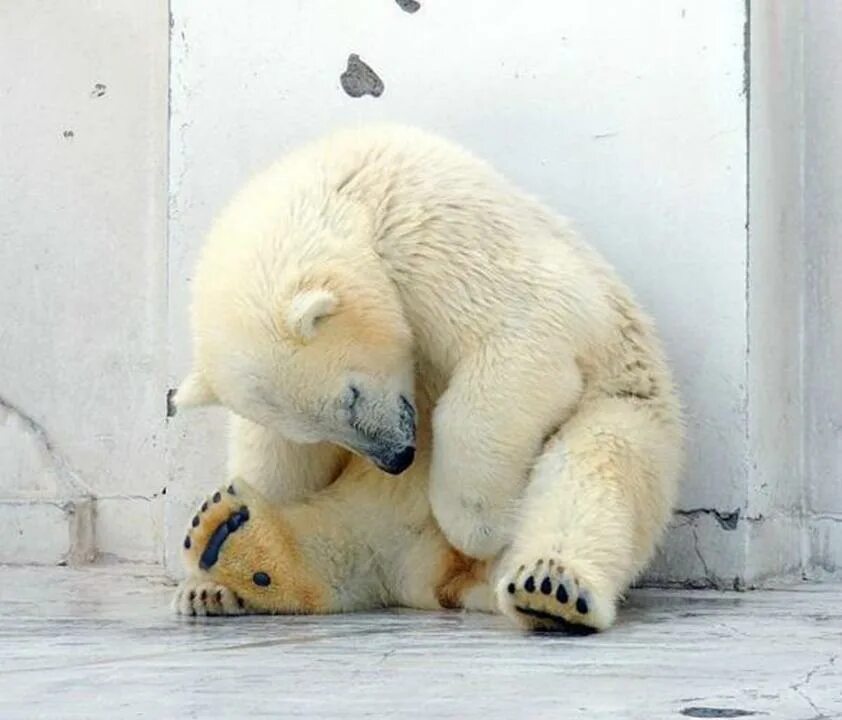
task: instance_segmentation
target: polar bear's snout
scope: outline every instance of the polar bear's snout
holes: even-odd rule
[[[352,387],[352,401],[348,409],[350,416],[350,424],[354,431],[355,436],[351,443],[353,449],[371,460],[382,470],[388,473],[397,475],[405,471],[414,462],[416,443],[416,411],[412,402],[402,394],[398,397],[397,402],[382,398],[373,399],[368,397],[357,388]]]

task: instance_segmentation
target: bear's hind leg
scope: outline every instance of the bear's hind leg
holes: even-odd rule
[[[186,615],[237,615],[266,612],[311,613],[332,611],[335,602],[329,586],[319,568],[301,553],[296,532],[286,518],[282,509],[271,504],[244,481],[235,480],[208,497],[194,515],[183,540],[183,561],[189,577],[178,587],[173,603],[175,612]]]
[[[426,497],[427,464],[424,458],[399,479],[382,473],[364,461],[354,461],[334,484],[303,502],[277,507],[240,479],[210,495],[193,518],[184,540],[184,560],[189,576],[176,593],[174,609],[185,615],[237,615],[247,613],[331,613],[397,605],[421,609],[459,608],[492,611],[495,605],[484,562],[468,558],[451,548],[433,520]]]
[[[670,406],[629,399],[605,397],[585,402],[578,412],[548,444],[533,471],[522,504],[515,540],[497,567],[496,590],[500,610],[526,628],[557,630],[580,633],[606,629],[615,620],[617,599],[647,563],[668,520],[673,506],[680,453],[680,430]]]

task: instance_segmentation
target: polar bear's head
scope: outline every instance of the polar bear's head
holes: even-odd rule
[[[200,263],[193,289],[194,366],[175,394],[176,407],[221,404],[242,417],[275,430],[295,443],[334,442],[370,459],[383,470],[397,475],[414,461],[416,427],[413,385],[414,374],[412,336],[394,287],[384,275],[375,256],[320,260],[307,270],[284,261],[281,272],[265,256],[209,253],[209,259]]]

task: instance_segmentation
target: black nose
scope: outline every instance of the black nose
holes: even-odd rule
[[[407,446],[395,454],[391,454],[385,457],[376,458],[375,462],[383,471],[393,475],[397,475],[402,473],[412,465],[415,457],[415,446]]]

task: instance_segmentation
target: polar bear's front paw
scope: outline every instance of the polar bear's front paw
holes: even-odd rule
[[[497,594],[500,610],[527,629],[560,631],[568,634],[585,635],[604,629],[611,625],[615,616],[615,602],[613,598],[604,598],[588,587],[576,573],[556,558],[540,558],[530,562],[512,562],[509,571],[503,573],[497,588]]]
[[[226,587],[217,583],[196,578],[189,578],[181,583],[175,593],[172,604],[172,609],[176,614],[190,616],[220,616],[243,615],[249,611],[244,600],[233,591]]]

